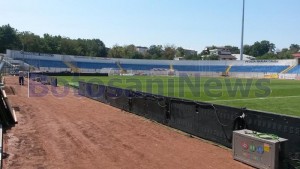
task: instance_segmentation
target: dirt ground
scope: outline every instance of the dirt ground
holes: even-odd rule
[[[7,87],[9,99],[14,107],[18,110],[17,115],[19,123],[5,134],[4,139],[4,152],[9,155],[4,161],[3,169],[49,169],[103,169],[107,168],[112,169],[116,168],[127,169],[131,169],[135,168],[142,169],[155,169],[159,168],[164,169],[197,169],[245,169],[249,167],[232,159],[232,152],[227,149],[216,146],[198,139],[188,137],[181,133],[137,116],[89,99],[77,96],[73,90],[69,90],[67,95],[63,96],[62,92],[63,88],[59,87],[54,90],[58,92],[50,91],[46,95],[40,96],[36,96],[28,98],[28,91],[27,84],[24,86],[19,86],[17,82],[17,77],[5,77],[5,82]]]

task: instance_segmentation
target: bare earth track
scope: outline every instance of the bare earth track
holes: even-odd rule
[[[24,86],[19,86],[16,77],[5,77],[6,86],[14,88],[14,92],[10,92],[8,96],[13,106],[19,109],[18,117],[19,123],[5,134],[4,150],[9,156],[5,159],[3,168],[8,169],[26,169],[30,168],[37,169],[42,169],[46,168],[55,169],[86,169],[119,168],[126,169],[139,168],[158,168],[215,169],[244,169],[249,167],[233,160],[231,151],[197,139],[191,138],[173,130],[142,118],[98,102],[85,98],[76,96],[72,89],[66,97],[55,97],[50,91],[46,96],[40,97],[27,97],[27,84]],[[57,87],[57,92],[62,91],[62,87]]]

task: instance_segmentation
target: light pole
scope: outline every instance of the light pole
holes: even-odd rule
[[[243,5],[242,20],[242,28],[241,43],[240,58],[242,60],[243,60],[243,56],[244,48],[243,44],[244,36],[244,19],[245,5],[245,0],[243,0]]]

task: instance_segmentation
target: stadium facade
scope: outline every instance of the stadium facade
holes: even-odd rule
[[[48,54],[29,52],[11,50],[7,50],[5,59],[28,68],[29,67],[36,71],[47,72],[63,72],[67,71],[69,72],[92,73],[101,73],[131,75],[175,75],[179,76],[183,74],[187,74],[190,76],[209,76],[213,77],[222,76],[255,78],[271,77],[275,78],[286,77],[290,79],[296,79],[300,73],[300,68],[298,59],[278,60],[247,60],[243,61],[229,60],[156,60],[134,59],[105,58],[82,56],[61,55],[55,54]]]

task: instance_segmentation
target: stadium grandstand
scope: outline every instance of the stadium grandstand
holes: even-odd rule
[[[226,60],[201,60],[197,61],[181,60],[156,60],[134,59],[102,58],[82,56],[59,55],[55,54],[46,54],[11,50],[7,50],[6,54],[3,58],[8,64],[19,66],[24,66],[25,70],[31,68],[31,71],[50,72],[67,72],[90,73],[126,74],[137,75],[143,74],[146,75],[170,75],[170,70],[174,76],[175,75],[179,76],[185,73],[192,76],[208,76],[212,77],[223,76],[257,78],[270,77],[270,75],[276,75],[274,77],[292,77],[296,77],[300,72],[299,62],[297,59],[283,60],[248,60],[244,61]]]

